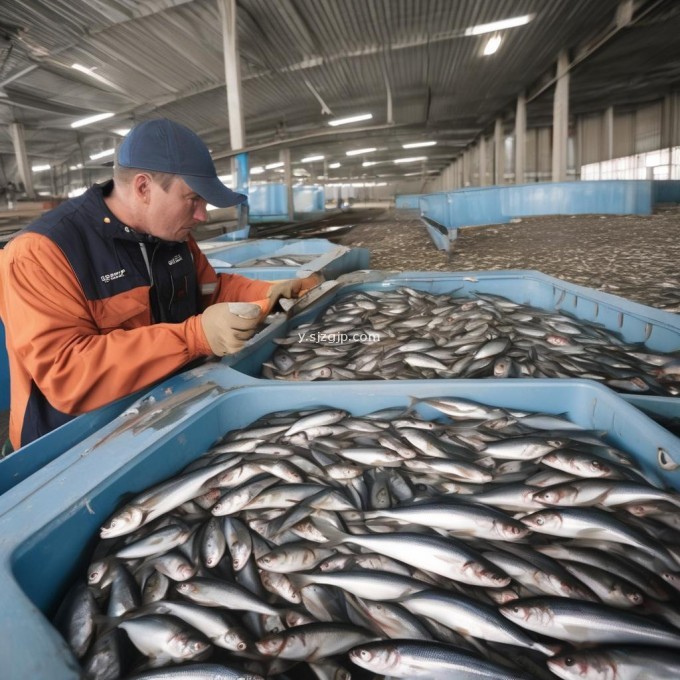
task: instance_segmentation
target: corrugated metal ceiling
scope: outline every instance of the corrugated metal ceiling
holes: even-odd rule
[[[369,137],[385,161],[403,154],[401,142],[435,137],[440,144],[429,155],[428,169],[440,170],[499,115],[506,115],[511,124],[516,96],[522,89],[530,93],[564,48],[574,54],[614,26],[619,0],[284,0],[238,0],[238,27],[247,145],[262,145],[329,129],[319,97],[336,117],[370,110],[375,127],[387,124],[387,87],[392,93],[394,127],[374,131]],[[32,160],[72,164],[116,141],[114,130],[151,117],[168,116],[197,130],[219,157],[230,151],[219,9],[216,0],[5,0],[0,22],[0,96],[0,159],[7,170],[14,156],[6,125],[15,120],[25,124],[28,151]],[[572,112],[602,110],[611,104],[628,105],[662,95],[680,83],[679,3],[669,0],[635,2],[635,16],[647,12],[642,21],[621,31],[572,71]],[[295,145],[293,160],[321,150],[331,160],[342,160],[345,175],[349,167],[343,151],[361,144],[366,134],[340,131],[334,137]],[[530,24],[504,31],[501,49],[491,57],[480,56],[488,35],[464,36],[466,27],[533,13]],[[551,89],[530,102],[529,124],[550,122]],[[116,112],[115,118],[75,131],[69,125],[80,116],[105,111]],[[278,149],[255,153],[254,163],[276,160]],[[96,70],[100,81],[70,68],[74,62]]]

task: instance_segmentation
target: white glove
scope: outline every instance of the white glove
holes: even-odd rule
[[[240,350],[248,339],[253,336],[260,319],[261,309],[257,304],[245,303],[218,303],[208,307],[201,315],[201,323],[208,343],[213,353],[217,356],[223,356],[234,353]]]

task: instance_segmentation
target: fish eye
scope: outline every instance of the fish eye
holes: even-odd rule
[[[595,460],[593,460],[591,464],[595,469],[602,469],[602,466],[600,462]]]
[[[238,651],[242,651],[246,649],[246,644],[243,642],[241,642],[237,644],[236,647]]]
[[[566,657],[564,661],[565,665],[565,666],[570,667],[574,665],[575,664],[575,660],[571,657]]]
[[[359,650],[359,655],[362,659],[366,660],[370,660],[371,656],[370,652],[366,650]]]
[[[535,523],[540,526],[542,526],[545,522],[545,521],[544,517],[540,516],[536,518],[535,519]]]

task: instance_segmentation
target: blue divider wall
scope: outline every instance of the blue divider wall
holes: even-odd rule
[[[408,195],[397,195],[395,199],[395,207],[398,209],[419,210],[419,203],[420,195],[416,194],[412,194]]]
[[[653,202],[680,200],[680,182],[673,181],[655,182],[648,180],[602,180],[555,183],[539,183],[520,185],[466,188],[454,191],[422,195],[418,197],[420,215],[427,221],[430,234],[438,247],[448,250],[451,243],[446,241],[447,232],[436,233],[436,225],[448,230],[449,240],[455,239],[458,228],[464,227],[506,223],[515,218],[543,215],[580,214],[651,214]]]
[[[566,214],[650,214],[652,207],[652,182],[644,180],[605,180],[556,183],[540,183],[512,186],[482,187],[420,197],[421,214],[450,228],[509,222],[512,218],[541,215]],[[448,199],[447,212],[441,196]]]
[[[323,212],[325,209],[325,195],[324,188],[320,186],[308,186],[302,185],[293,187],[294,201],[294,209],[295,213],[306,213]]]
[[[288,221],[287,200],[287,189],[284,183],[267,183],[251,186],[249,193],[249,213],[252,222],[273,221]],[[310,213],[323,212],[325,208],[325,193],[323,187],[302,185],[293,187],[294,213]]]
[[[676,203],[680,202],[680,180],[653,180],[653,203]]]
[[[256,218],[258,221],[263,218],[279,221],[287,221],[288,217],[287,208],[287,196],[286,185],[281,183],[269,183],[251,186],[249,194],[249,201],[250,215],[251,219]]]

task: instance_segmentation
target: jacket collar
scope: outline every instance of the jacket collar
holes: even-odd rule
[[[160,239],[151,235],[136,231],[118,219],[109,209],[104,199],[113,190],[114,180],[112,179],[104,183],[92,185],[84,195],[85,201],[99,221],[99,227],[104,235],[109,237],[141,243],[159,243]]]

